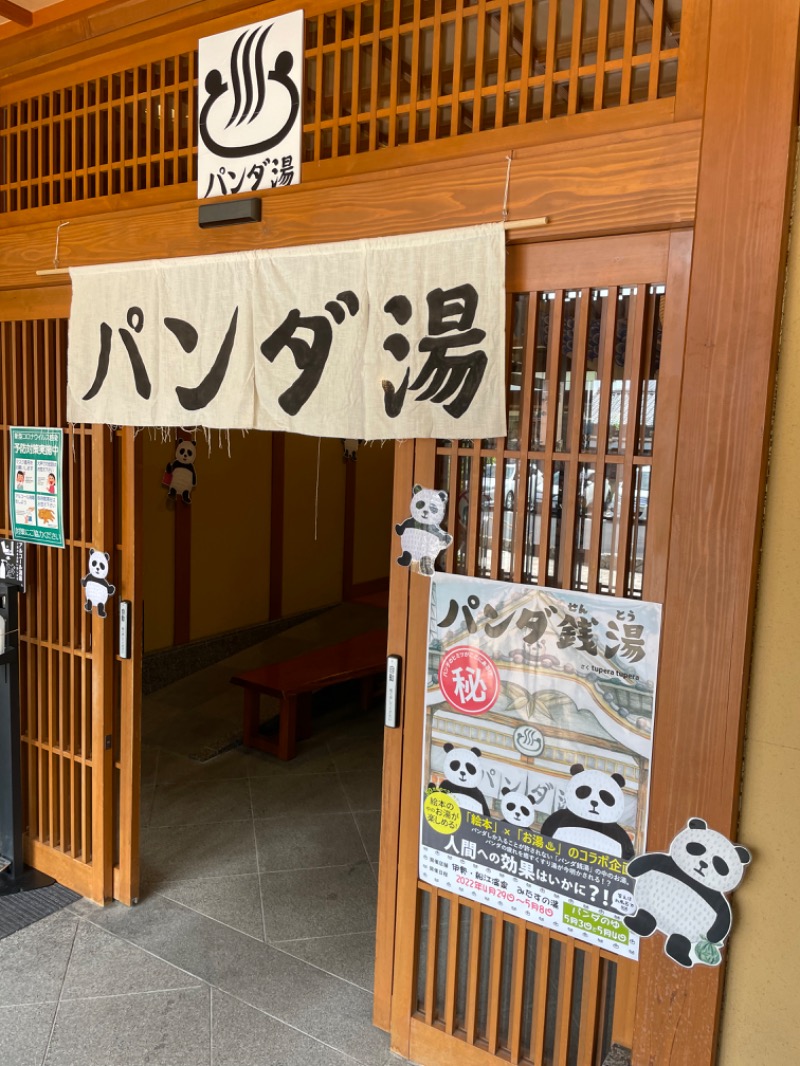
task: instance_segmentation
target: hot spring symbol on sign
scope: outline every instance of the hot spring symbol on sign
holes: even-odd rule
[[[444,655],[439,666],[439,685],[445,699],[457,710],[467,715],[477,715],[485,713],[496,703],[500,693],[500,680],[498,672],[492,659],[478,648],[462,645],[453,648]]]

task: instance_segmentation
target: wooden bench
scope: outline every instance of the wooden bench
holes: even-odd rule
[[[244,745],[272,754],[283,760],[289,760],[295,757],[297,739],[306,739],[311,733],[310,699],[313,693],[335,684],[354,679],[363,679],[365,683],[362,687],[362,706],[366,709],[372,689],[372,678],[385,674],[387,650],[387,630],[383,629],[352,637],[337,644],[312,650],[294,658],[241,673],[231,678],[231,683],[244,687]],[[265,736],[260,730],[260,701],[263,694],[280,699],[278,737]]]

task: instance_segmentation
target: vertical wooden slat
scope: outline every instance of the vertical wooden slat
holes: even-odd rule
[[[648,99],[653,100],[657,99],[660,68],[660,61],[661,45],[663,32],[664,0],[653,0],[653,11],[650,68],[649,72]]]
[[[556,61],[556,44],[558,24],[559,4],[550,2],[548,12],[548,24],[545,60],[545,74],[543,112],[543,119],[549,119],[552,115],[553,110],[554,80]]]
[[[417,140],[419,83],[420,79],[420,60],[421,56],[420,41],[420,12],[421,0],[414,0],[412,39],[412,57],[409,92],[408,135],[408,144],[414,144]],[[435,131],[430,128],[429,137],[433,138]],[[431,109],[431,121],[433,116],[433,110]]]
[[[363,3],[356,3],[353,8],[354,20],[352,47],[353,60],[352,65],[352,86],[349,155],[354,156],[358,150],[358,123],[360,108],[360,93],[359,89],[361,72],[362,22]]]
[[[449,933],[445,982],[445,994],[444,1025],[446,1033],[453,1034],[455,1026],[456,998],[458,983],[459,957],[459,934],[461,913],[463,906],[457,897],[451,897],[450,902],[450,910],[448,932]]]
[[[509,0],[503,0],[500,7],[499,41],[497,67],[497,82],[494,127],[500,129],[503,125],[506,80],[507,72],[507,62],[509,31]]]
[[[535,5],[527,2],[524,7],[524,20],[521,65],[519,112],[519,122],[524,125],[528,120],[528,103],[530,83],[533,71],[533,40]]]
[[[639,285],[634,296],[632,291],[633,309],[632,321],[629,313],[625,366],[625,380],[629,383],[627,410],[624,439],[620,438],[620,447],[624,455],[622,467],[622,506],[619,513],[619,531],[615,585],[615,594],[619,596],[628,595],[628,563],[631,529],[634,520],[634,462],[641,380],[643,330],[647,297],[645,285]]]
[[[481,128],[482,95],[484,72],[484,57],[486,26],[487,22],[486,15],[486,0],[479,0],[475,16],[477,29],[476,37],[475,81],[473,99],[472,133],[477,133]]]
[[[510,985],[509,1004],[509,1024],[508,1047],[511,1064],[519,1063],[522,1053],[522,1026],[524,1005],[523,1001],[525,968],[526,924],[518,921],[513,923],[514,934],[513,943],[513,958]]]
[[[535,486],[532,500],[528,494],[528,467],[530,459],[530,440],[535,364],[535,346],[538,318],[538,294],[532,291],[529,295],[522,370],[519,441],[519,475],[514,533],[512,581],[518,582],[522,580],[527,517],[528,512],[535,512]]]
[[[596,948],[583,948],[583,968],[581,994],[581,1010],[576,1059],[578,1063],[591,1065],[595,1058],[595,1050],[599,1042],[599,1034],[598,1030],[601,1018],[599,1006],[600,951]]]
[[[113,889],[113,753],[111,742],[113,727],[113,678],[114,626],[113,607],[106,619],[100,618],[96,611],[92,611],[92,691],[91,696],[92,794],[92,882],[93,898],[99,902],[111,896]],[[114,466],[108,428],[103,425],[94,425],[91,432],[92,479],[92,535],[94,547],[114,557],[115,542],[113,524]]]
[[[573,15],[570,70],[567,113],[573,116],[578,110],[580,81],[579,74],[581,63],[583,12],[583,0],[573,0]]]
[[[570,1020],[573,1007],[573,982],[575,947],[575,940],[560,941],[558,989],[558,999],[556,1011],[555,1039],[553,1057],[553,1066],[567,1066],[567,1059],[569,1047],[570,1027]]]
[[[467,987],[465,1021],[466,1040],[467,1044],[473,1044],[476,1036],[479,987],[479,962],[481,955],[481,942],[483,933],[480,908],[476,905],[467,903],[471,914],[469,960],[467,975]]]
[[[334,57],[334,70],[331,113],[332,125],[331,129],[332,153],[333,158],[338,157],[339,135],[342,114],[341,105],[341,95],[343,52],[342,39],[342,8],[337,8],[334,13],[334,30],[335,50],[331,53]]]
[[[543,586],[548,583],[548,560],[550,549],[550,524],[552,504],[553,469],[553,456],[555,444],[558,409],[558,397],[564,293],[560,289],[551,303],[546,375],[547,385],[547,413],[544,431],[545,457],[544,461],[540,535],[538,584]]]
[[[458,134],[460,124],[459,120],[461,105],[461,88],[463,80],[462,60],[463,52],[463,40],[465,29],[464,6],[464,0],[456,0],[456,5],[454,19],[454,50],[451,119],[450,128],[450,137]]]
[[[538,1066],[544,1061],[545,1024],[549,978],[550,936],[548,931],[539,928],[536,932],[537,940],[534,986],[533,1024],[531,1038],[530,1059]]]
[[[577,504],[578,462],[581,441],[583,389],[588,339],[588,326],[590,307],[590,290],[584,289],[577,295],[576,322],[573,331],[573,345],[570,381],[567,435],[567,446],[569,461],[566,489],[562,511],[562,559],[564,586],[568,588],[572,580],[572,569],[575,540],[575,528]]]
[[[630,103],[632,79],[632,65],[635,29],[638,0],[627,0],[623,47],[621,86],[620,95],[620,106],[624,106]]]
[[[118,663],[121,674],[120,732],[118,740],[120,764],[119,801],[116,829],[118,836],[119,867],[114,873],[113,897],[128,905],[136,901],[139,893],[139,828],[141,741],[141,692],[140,673],[142,649],[142,508],[141,503],[142,441],[136,438],[132,427],[121,430],[121,485],[116,488],[122,492],[120,533],[122,569],[117,596],[132,603],[129,621],[130,657]]]

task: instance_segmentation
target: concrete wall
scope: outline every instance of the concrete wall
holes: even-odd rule
[[[798,989],[800,985],[800,944],[795,917],[800,907],[800,648],[797,624],[800,595],[800,493],[797,456],[800,451],[800,235],[795,231],[790,257],[767,496],[764,536],[757,606],[739,840],[753,851],[754,859],[733,899],[734,923],[731,937],[720,1055],[720,1066],[787,1066],[800,1061],[800,1026],[798,1022]]]

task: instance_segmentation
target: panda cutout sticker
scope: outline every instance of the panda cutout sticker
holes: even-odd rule
[[[190,505],[192,501],[191,496],[197,481],[194,463],[196,452],[196,441],[182,439],[176,443],[174,459],[167,464],[162,479],[162,484],[168,489],[168,500],[174,500],[179,496],[185,504]]]
[[[91,548],[88,563],[88,573],[82,578],[80,583],[84,589],[85,597],[84,609],[88,614],[95,608],[99,617],[103,618],[107,617],[106,605],[108,598],[114,594],[116,590],[115,586],[107,581],[109,569],[109,554]]]
[[[395,529],[400,538],[402,552],[396,561],[403,566],[409,566],[428,576],[433,575],[435,561],[440,552],[452,543],[453,537],[439,527],[446,515],[447,493],[425,488],[419,485],[414,485],[410,507],[410,516],[401,523],[396,524]]]
[[[628,875],[635,879],[634,901],[637,912],[624,918],[625,925],[640,936],[648,937],[658,930],[666,937],[664,948],[666,954],[683,968],[692,968],[695,964],[720,965],[721,948],[732,927],[732,911],[726,896],[739,885],[752,856],[745,847],[733,844],[723,835],[709,828],[702,818],[692,818],[684,829],[673,838],[668,853],[645,853],[635,858],[628,866]]]

